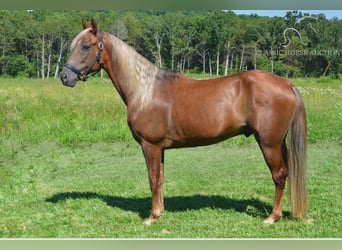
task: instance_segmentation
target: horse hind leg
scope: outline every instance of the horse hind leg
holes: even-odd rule
[[[274,204],[271,215],[262,222],[267,224],[271,224],[278,220],[282,217],[282,209],[284,193],[285,184],[287,176],[286,157],[287,153],[287,149],[284,141],[281,143],[272,144],[266,143],[258,138],[257,139],[265,160],[271,172],[273,181],[275,185],[275,191]]]

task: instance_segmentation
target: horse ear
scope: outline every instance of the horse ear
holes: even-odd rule
[[[97,24],[94,18],[92,18],[91,21],[91,29],[94,35],[96,35],[97,31]]]
[[[86,23],[85,19],[82,19],[82,25],[84,29],[88,28],[87,21]]]

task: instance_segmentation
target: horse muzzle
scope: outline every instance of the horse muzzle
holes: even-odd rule
[[[75,87],[76,83],[78,79],[78,75],[72,71],[64,67],[61,73],[60,74],[60,78],[64,86],[71,87]]]

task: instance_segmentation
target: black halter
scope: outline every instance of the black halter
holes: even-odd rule
[[[64,66],[72,71],[78,75],[78,79],[84,81],[86,81],[87,80],[89,71],[93,68],[93,67],[97,62],[100,66],[100,68],[102,67],[102,63],[101,58],[103,47],[103,33],[102,31],[98,31],[101,33],[99,35],[98,50],[95,60],[91,63],[85,71],[82,71],[77,69],[73,66],[67,63],[64,64]],[[94,73],[96,73],[95,71]]]

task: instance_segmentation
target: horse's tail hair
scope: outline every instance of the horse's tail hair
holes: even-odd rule
[[[305,218],[307,213],[308,207],[307,195],[306,174],[307,145],[307,143],[306,111],[300,94],[297,88],[293,86],[292,89],[296,97],[297,101],[297,106],[296,111],[294,117],[290,126],[288,146],[289,146],[288,155],[288,171],[289,191],[291,206],[291,213],[293,217],[298,218]]]

